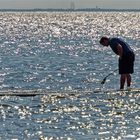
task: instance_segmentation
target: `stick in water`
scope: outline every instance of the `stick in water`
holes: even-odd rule
[[[107,75],[101,82],[101,84],[105,84],[107,77],[108,77],[113,74],[115,74],[113,73],[119,69],[115,69],[115,70]]]

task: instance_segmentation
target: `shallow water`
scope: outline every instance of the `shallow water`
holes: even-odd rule
[[[98,42],[102,35],[115,36],[121,37],[129,43],[134,50],[136,55],[135,68],[135,72],[133,75],[133,83],[131,87],[138,88],[140,83],[139,77],[140,73],[139,68],[139,52],[140,40],[139,42],[140,25],[138,24],[140,19],[140,13],[126,12],[92,12],[88,13],[84,12],[70,13],[54,13],[22,13],[0,13],[0,85],[1,90],[13,89],[45,89],[53,91],[65,91],[80,90],[78,91],[90,90],[94,91],[98,89],[102,88],[101,82],[104,77],[115,69],[117,68],[117,58],[110,49],[101,47]],[[128,93],[110,92],[106,93],[102,92],[94,93],[90,92],[68,93],[57,92],[58,93],[32,97],[0,97],[0,110],[1,116],[0,139],[19,139],[17,140],[24,139],[65,139],[69,140],[77,139],[81,140],[88,139],[129,139],[134,140],[140,138],[140,129],[139,125],[140,121],[140,104],[139,93]],[[103,88],[106,89],[119,89],[119,77],[118,72],[116,72],[108,78]]]
[[[140,106],[139,92],[135,93],[111,92],[106,93],[102,92],[93,93],[91,92],[87,92],[71,93],[66,92],[62,93],[55,93],[46,95],[31,97],[1,97],[0,106],[1,115],[0,120],[1,120],[0,135],[1,140],[5,138],[8,139],[32,139],[36,140],[41,139],[64,139],[71,140],[76,139],[80,140],[89,139],[128,139],[135,140],[140,138],[140,125],[139,127],[140,118],[139,114]]]
[[[140,30],[139,19],[140,13],[104,13],[100,12],[96,13],[65,13],[58,13],[0,13],[1,17],[0,24],[0,73],[0,89],[26,89],[45,88],[53,90],[76,89],[92,89],[101,87],[100,82],[107,74],[117,68],[117,58],[111,50],[104,48],[99,45],[99,40],[102,35],[117,36],[121,37],[131,45],[135,51],[136,55],[135,73],[133,76],[133,86],[138,88],[140,83],[139,76],[139,45],[140,47],[139,35]],[[107,88],[118,88],[118,74],[116,71],[115,75],[108,78]]]

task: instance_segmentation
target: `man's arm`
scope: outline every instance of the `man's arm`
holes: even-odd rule
[[[123,53],[123,49],[121,45],[119,44],[118,43],[117,48],[118,54],[121,60]]]

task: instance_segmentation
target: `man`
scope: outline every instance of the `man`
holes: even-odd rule
[[[127,87],[129,88],[131,84],[131,75],[134,71],[134,66],[135,56],[133,51],[130,47],[126,42],[119,38],[114,38],[102,37],[100,40],[100,44],[104,45],[102,46],[108,46],[106,47],[110,46],[114,53],[119,56],[119,74],[121,75],[120,80],[120,89],[124,89],[125,82],[127,82]]]

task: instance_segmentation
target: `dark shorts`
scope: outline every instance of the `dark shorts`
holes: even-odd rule
[[[134,65],[135,57],[134,53],[130,53],[122,57],[122,59],[119,59],[119,74],[132,74],[134,71]]]

